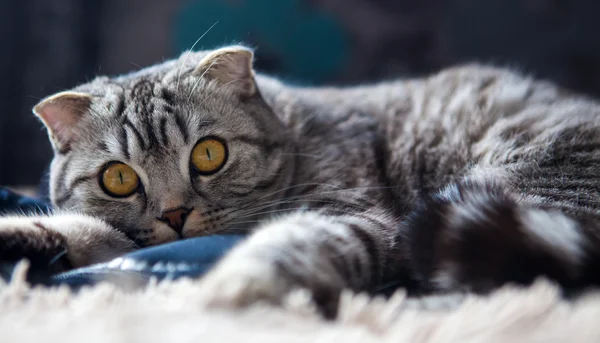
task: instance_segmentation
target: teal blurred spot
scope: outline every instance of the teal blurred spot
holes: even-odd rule
[[[345,69],[348,55],[348,45],[346,33],[334,17],[314,9],[298,0],[186,0],[176,18],[174,33],[175,47],[180,51],[190,49],[196,40],[213,24],[219,22],[200,42],[194,50],[208,49],[234,43],[249,42],[249,37],[258,44],[257,57],[261,57],[261,51],[277,59],[279,75],[305,82],[323,82],[331,79]]]

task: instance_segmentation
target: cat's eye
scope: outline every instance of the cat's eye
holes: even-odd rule
[[[220,170],[224,165],[227,159],[227,155],[228,153],[227,148],[223,141],[215,137],[207,137],[198,142],[193,149],[190,157],[192,165],[197,172],[202,175],[208,175],[213,174]]]
[[[101,187],[105,193],[114,197],[127,197],[133,194],[139,188],[139,177],[133,169],[124,163],[116,162],[108,164],[103,170],[99,179]]]

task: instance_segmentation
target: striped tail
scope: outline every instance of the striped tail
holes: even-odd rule
[[[498,185],[465,183],[449,186],[437,194],[423,201],[407,220],[400,233],[400,242],[409,255],[410,273],[423,291],[437,291],[464,290],[478,292],[487,292],[506,283],[529,284],[538,277],[544,276],[560,284],[566,292],[579,290],[587,286],[600,284],[600,241],[597,234],[600,230],[600,224],[591,211],[585,215],[570,215],[550,206],[543,206],[518,200],[503,187]]]

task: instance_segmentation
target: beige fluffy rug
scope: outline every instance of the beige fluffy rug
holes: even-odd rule
[[[313,310],[303,293],[295,294],[288,299],[285,308],[279,309],[258,305],[247,310],[211,310],[202,307],[202,300],[195,290],[197,285],[192,280],[153,284],[143,291],[127,292],[106,284],[86,289],[75,295],[65,288],[30,288],[22,279],[23,267],[12,283],[0,285],[0,342],[74,342],[83,343],[106,342],[177,342],[282,342],[344,342],[487,342],[600,342],[600,293],[589,294],[572,303],[560,300],[557,289],[549,283],[541,281],[528,289],[506,287],[489,297],[463,297],[458,295],[408,300],[399,292],[391,300],[372,299],[359,295],[345,294],[342,299],[339,318],[335,321],[323,321]]]

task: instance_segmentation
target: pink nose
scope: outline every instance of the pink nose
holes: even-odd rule
[[[191,211],[191,209],[180,207],[174,209],[168,210],[162,213],[162,216],[158,219],[168,224],[172,228],[180,235],[183,228],[188,215]]]

